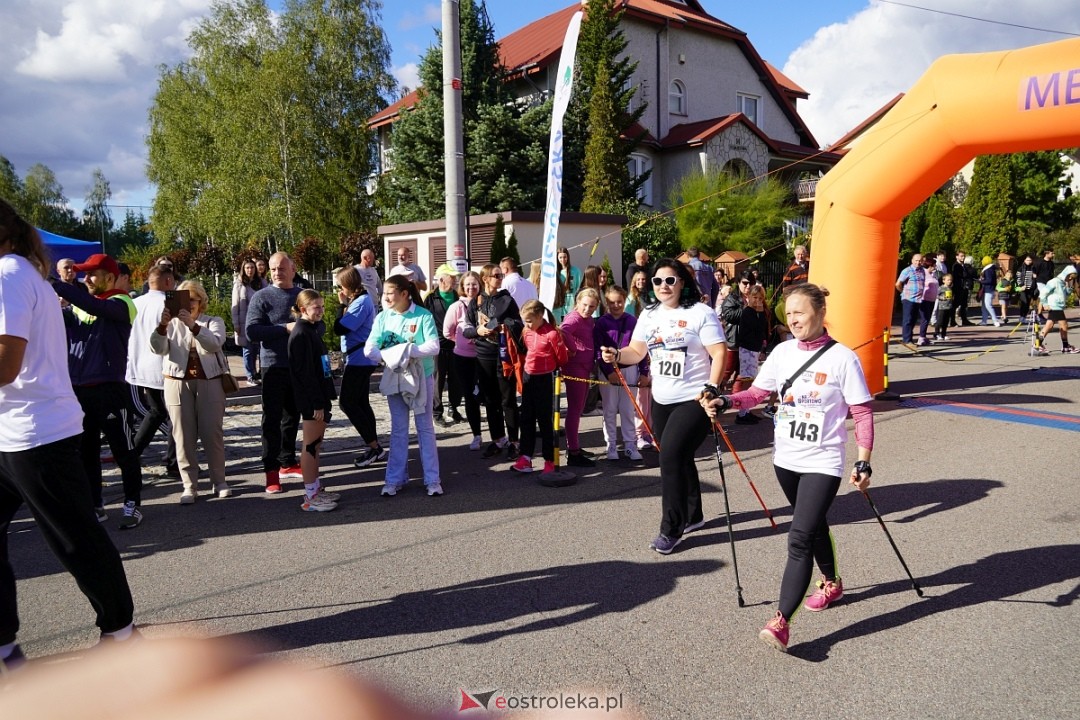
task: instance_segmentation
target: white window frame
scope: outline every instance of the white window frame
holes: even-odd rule
[[[639,153],[632,153],[629,158],[628,163],[628,169],[630,177],[632,181],[653,169],[653,163],[651,158],[647,155]],[[637,190],[637,196],[640,204],[651,207],[653,205],[652,192],[652,176],[651,174]]]
[[[668,100],[669,114],[684,116],[688,114],[687,109],[688,103],[686,87],[680,79],[673,79],[669,84],[669,95]],[[673,101],[677,107],[673,109]]]
[[[761,96],[741,92],[737,94],[737,111],[742,113],[758,127],[762,127],[761,117],[762,115],[762,109]],[[745,101],[753,101],[755,110],[753,114],[746,112],[745,105]]]

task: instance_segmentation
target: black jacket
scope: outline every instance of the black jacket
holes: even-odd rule
[[[337,397],[335,385],[331,374],[328,356],[322,338],[323,323],[315,325],[302,318],[296,321],[288,340],[288,353],[289,367],[297,409],[302,415],[309,416],[317,409],[331,410],[332,400]]]
[[[498,335],[493,334],[482,338],[477,332],[479,314],[482,313],[489,318],[488,327],[493,329],[504,324],[514,341],[519,341],[523,327],[517,303],[507,291],[501,289],[491,296],[482,294],[470,302],[466,312],[466,317],[463,333],[467,338],[474,339],[478,357],[489,358],[498,357],[499,348]]]

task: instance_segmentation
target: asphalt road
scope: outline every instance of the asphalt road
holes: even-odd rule
[[[456,712],[465,692],[513,698],[576,691],[615,696],[648,718],[1072,718],[1080,716],[1080,612],[1080,519],[1077,465],[1080,447],[1079,356],[1028,357],[1020,330],[968,328],[954,330],[953,342],[917,355],[898,347],[890,364],[891,385],[905,400],[877,403],[872,496],[926,596],[918,599],[865,500],[844,487],[831,512],[847,596],[827,612],[797,615],[789,655],[770,650],[755,635],[776,608],[789,512],[771,471],[771,424],[732,427],[730,437],[781,529],[773,533],[731,454],[724,455],[745,608],[738,606],[712,438],[697,451],[709,524],[665,558],[647,548],[660,523],[657,455],[641,463],[603,461],[568,488],[546,488],[470,451],[464,423],[439,433],[444,497],[429,498],[422,490],[415,445],[410,458],[411,484],[395,498],[379,497],[383,469],[357,470],[350,463],[360,444],[343,419],[335,418],[324,456],[324,481],[344,495],[337,512],[301,513],[301,485],[294,481],[282,496],[265,496],[259,470],[258,406],[232,403],[227,416],[230,477],[238,496],[180,507],[178,481],[155,481],[144,494],[145,522],[134,531],[117,531],[119,477],[109,472],[110,532],[122,553],[137,605],[137,620],[149,638],[193,634],[255,638],[270,653],[381,679],[422,707]],[[22,513],[9,530],[23,625],[19,638],[29,656],[80,655],[97,640],[92,611],[44,545],[32,521]],[[601,449],[600,417],[584,421],[583,446]],[[374,396],[382,433],[390,430],[382,397]]]

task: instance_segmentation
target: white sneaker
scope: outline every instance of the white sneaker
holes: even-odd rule
[[[327,512],[336,509],[337,504],[326,497],[322,493],[318,493],[314,496],[310,497],[305,496],[305,499],[300,508],[306,512]]]
[[[180,505],[190,505],[195,503],[196,499],[196,495],[193,491],[189,490],[184,490],[180,498]]]
[[[381,495],[389,497],[395,496],[402,487],[386,483],[383,487],[381,491]]]
[[[610,445],[607,450],[606,457],[609,460],[619,460],[619,454],[617,449],[615,445]]]
[[[626,451],[626,457],[632,461],[641,461],[643,458],[641,454],[635,447],[631,446],[627,446]]]
[[[233,496],[233,490],[226,485],[222,485],[216,489],[218,498],[228,498]]]
[[[443,495],[443,490],[441,484],[437,482],[427,486],[427,496],[439,496]]]
[[[470,444],[469,449],[471,451],[476,451],[481,449],[482,443],[482,436],[474,436]]]

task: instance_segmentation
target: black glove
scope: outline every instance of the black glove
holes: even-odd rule
[[[701,394],[707,400],[711,400],[721,395],[719,388],[717,386],[709,384],[705,384]]]
[[[869,461],[860,460],[854,463],[854,469],[857,474],[861,474],[865,473],[869,479],[872,475],[872,469]]]
[[[725,412],[734,406],[729,396],[724,395],[720,395],[716,398],[720,401],[720,412]]]
[[[527,372],[523,372],[522,379],[522,383],[523,385],[528,384],[532,376],[528,373]]]

